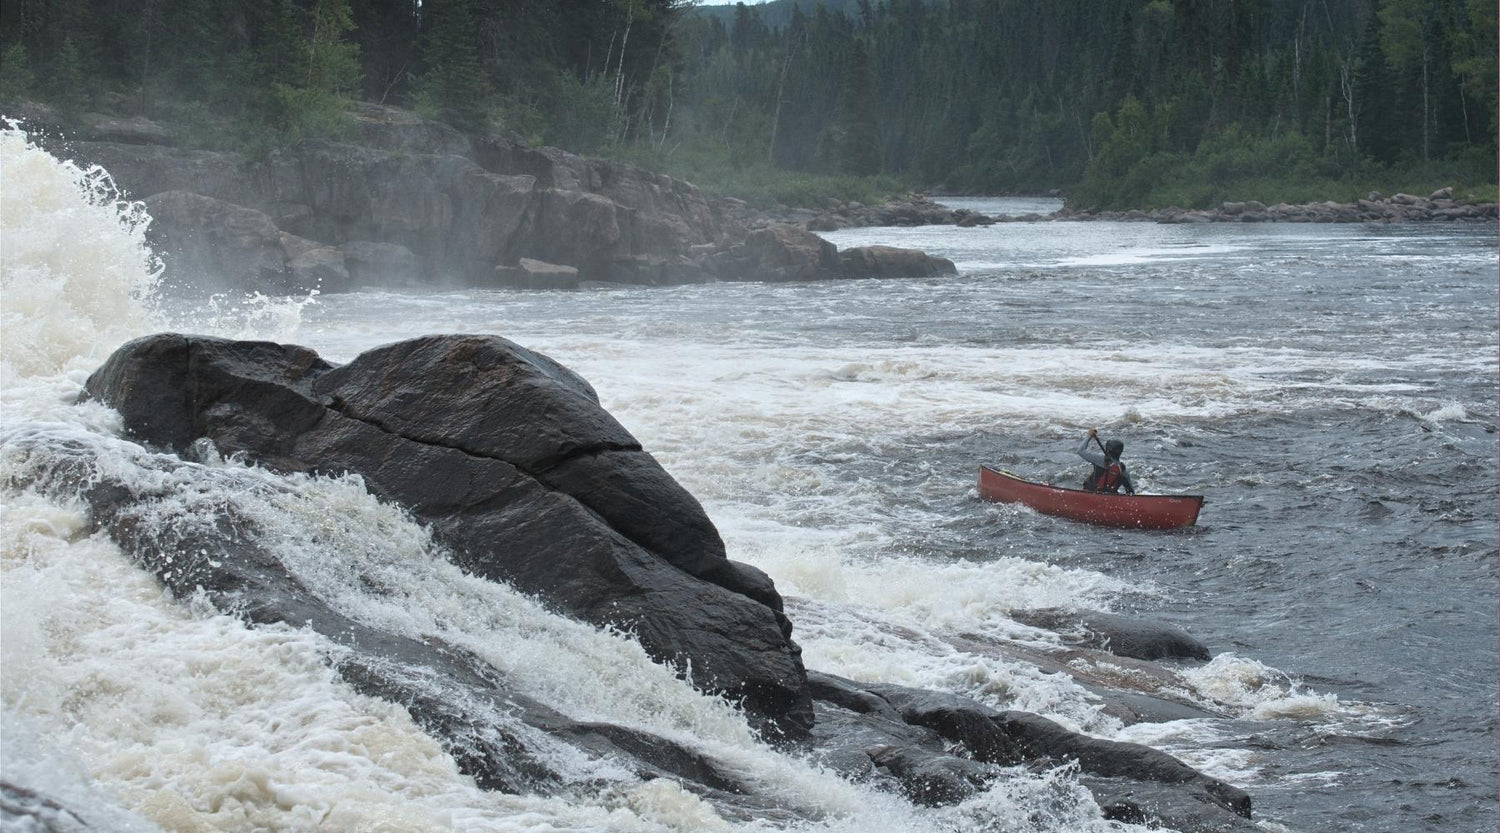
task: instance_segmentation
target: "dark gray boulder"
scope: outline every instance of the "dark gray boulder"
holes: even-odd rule
[[[958,802],[994,778],[999,767],[1021,764],[1075,765],[1082,783],[1093,792],[1109,818],[1177,829],[1189,833],[1234,833],[1259,829],[1249,822],[1252,803],[1245,792],[1201,773],[1168,754],[1142,745],[1106,740],[1073,732],[1039,715],[1016,711],[998,711],[963,696],[886,684],[865,684],[815,671],[808,674],[819,721],[812,738],[813,755],[854,780],[889,777],[913,800],[935,804]]]
[[[1038,609],[1012,612],[1012,618],[1021,623],[1059,633],[1072,643],[1107,651],[1120,656],[1144,660],[1173,659],[1209,660],[1211,656],[1208,647],[1179,627],[1168,623],[1094,611],[1071,612],[1058,609]]]
[[[957,274],[957,269],[951,260],[926,254],[922,250],[879,245],[847,248],[838,253],[839,271],[843,276],[853,278],[921,278]]]
[[[774,586],[762,572],[727,559],[721,539],[699,504],[602,408],[588,383],[551,359],[494,336],[445,336],[414,339],[368,352],[337,368],[302,347],[169,334],[139,339],[123,346],[89,379],[84,393],[117,408],[131,437],[180,454],[207,439],[223,454],[239,453],[272,470],[326,473],[358,472],[374,495],[408,508],[467,569],[537,595],[560,611],[593,623],[631,629],[651,656],[691,672],[696,686],[743,702],[748,713],[771,737],[804,735],[813,718],[804,669]]]

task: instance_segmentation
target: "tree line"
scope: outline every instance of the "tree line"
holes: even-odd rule
[[[408,106],[466,129],[513,129],[532,141],[641,161],[726,191],[755,182],[802,183],[807,199],[839,182],[885,176],[906,185],[985,193],[1063,189],[1077,207],[1204,205],[1216,199],[1321,200],[1368,182],[1458,177],[1493,184],[1496,153],[1496,3],[1492,0],[879,0],[781,0],[761,6],[692,7],[681,0],[247,0],[12,0],[0,6],[0,102],[35,96],[67,110],[106,109],[163,117],[201,143],[273,144],[311,135],[337,135],[354,99]]]
[[[741,162],[760,156],[781,168],[826,173],[892,173],[926,186],[973,192],[1034,191],[1062,187],[1079,206],[1200,205],[1225,196],[1327,199],[1329,187],[1386,178],[1455,175],[1493,184],[1496,153],[1496,3],[1491,0],[939,0],[848,0],[837,11],[805,1],[783,0],[768,7],[743,7],[686,21],[681,39],[695,125]]]
[[[280,143],[311,135],[335,135],[346,125],[345,110],[356,100],[406,106],[464,129],[514,128],[535,140],[551,139],[597,150],[630,141],[639,119],[652,117],[641,101],[643,88],[676,58],[673,24],[683,7],[674,0],[292,0],[9,0],[0,5],[0,102],[34,97],[67,111],[102,110],[148,115],[187,130],[184,140],[205,144]]]

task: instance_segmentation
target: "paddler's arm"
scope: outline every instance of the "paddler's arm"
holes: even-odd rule
[[[1121,486],[1128,495],[1135,495],[1135,489],[1132,481],[1128,473],[1128,470],[1123,463],[1121,463],[1120,482]]]
[[[1086,436],[1083,441],[1077,452],[1079,456],[1096,466],[1103,467],[1107,466],[1107,461],[1105,457],[1101,452],[1097,451],[1095,446],[1089,445],[1094,438],[1095,434],[1092,430]]]

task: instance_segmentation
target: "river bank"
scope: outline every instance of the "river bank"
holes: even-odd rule
[[[876,206],[830,200],[822,210],[780,207],[759,212],[741,203],[731,202],[729,210],[741,221],[751,226],[795,222],[816,233],[841,229],[886,226],[952,225],[968,227],[1007,222],[1085,221],[1150,222],[1167,224],[1287,222],[1304,223],[1435,223],[1496,222],[1496,203],[1467,203],[1454,200],[1454,189],[1446,186],[1424,197],[1401,193],[1388,196],[1373,191],[1357,202],[1324,201],[1297,205],[1282,203],[1267,205],[1257,201],[1225,202],[1215,209],[1164,208],[1103,211],[1061,208],[1050,212],[1034,211],[989,215],[972,209],[945,204],[944,197],[913,193]],[[972,198],[957,198],[959,204]]]

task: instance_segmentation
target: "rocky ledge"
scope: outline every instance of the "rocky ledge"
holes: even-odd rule
[[[438,634],[416,639],[344,611],[301,582],[279,556],[275,542],[229,500],[187,501],[182,519],[162,514],[210,454],[230,454],[279,472],[357,473],[375,495],[406,508],[465,571],[525,590],[565,616],[631,631],[648,653],[706,691],[733,699],[766,739],[854,780],[930,805],[953,804],[1023,770],[1073,769],[1110,818],[1197,833],[1253,832],[1248,795],[1155,749],[1082,735],[1036,714],[996,709],[955,694],[858,681],[804,669],[784,601],[765,573],[727,558],[721,539],[697,502],[602,408],[588,382],[554,361],[496,336],[431,336],[380,347],[337,367],[302,347],[163,333],[125,344],[87,380],[84,394],[118,410],[127,435],[156,453],[138,457],[152,475],[123,474],[81,445],[40,435],[14,444],[18,485],[57,495],[82,495],[93,525],[176,595],[239,617],[251,626],[285,625],[317,631],[337,647],[327,661],[354,689],[401,704],[484,789],[554,795],[567,787],[551,767],[557,742],[620,762],[642,779],[668,777],[708,800],[723,817],[781,826],[802,816],[713,756],[637,728],[575,720],[518,689],[503,672]],[[961,651],[1028,662],[1086,685],[1122,723],[1212,717],[1212,711],[1173,699],[1184,684],[1168,669],[1138,657],[1204,658],[1208,650],[1178,629],[1105,615],[1038,610],[1019,618],[1063,637],[1051,651],[957,635]]]
[[[127,195],[144,201],[153,219],[148,238],[167,266],[166,282],[192,288],[290,294],[347,291],[373,285],[569,288],[592,282],[664,285],[726,280],[818,280],[851,277],[920,277],[952,270],[950,264],[897,250],[868,250],[846,259],[836,250],[829,258],[781,232],[755,237],[773,223],[746,224],[726,202],[711,200],[689,183],[629,165],[528,145],[514,134],[468,134],[395,108],[363,103],[354,109],[351,132],[338,140],[304,140],[256,160],[237,154],[175,147],[168,130],[145,119],[87,115],[68,122],[39,104],[12,108],[43,145],[60,157],[103,166]]]

